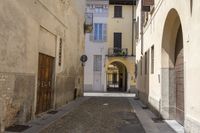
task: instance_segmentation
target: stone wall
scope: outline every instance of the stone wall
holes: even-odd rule
[[[1,78],[0,79],[0,93],[1,109],[0,113],[1,119],[0,121],[3,129],[4,125],[6,127],[13,124],[22,124],[30,120],[31,120],[34,106],[34,99],[35,79],[35,75],[30,74],[14,73],[0,73]]]

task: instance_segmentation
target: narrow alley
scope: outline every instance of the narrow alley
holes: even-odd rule
[[[116,132],[125,133],[144,133],[144,130],[142,126],[134,112],[134,111],[131,106],[128,99],[124,98],[107,98],[103,97],[105,98],[90,98],[73,111],[68,113],[68,114],[56,122],[46,129],[45,129],[40,133],[58,133],[56,132],[65,133],[118,133]]]
[[[35,132],[42,133],[175,133],[175,130],[171,128],[166,122],[162,121],[158,121],[156,122],[152,119],[157,118],[157,116],[153,114],[150,110],[146,109],[142,109],[144,105],[139,101],[134,99],[134,97],[130,97],[130,95],[125,94],[121,97],[115,95],[117,94],[112,94],[112,97],[108,96],[98,97],[83,97],[71,102],[67,105],[60,108],[57,111],[41,117],[28,123],[30,127],[21,133],[37,133]]]
[[[0,0],[0,133],[200,133],[200,91],[199,87],[200,79],[200,48],[199,44],[200,40],[199,34],[200,30],[200,4],[199,0]]]

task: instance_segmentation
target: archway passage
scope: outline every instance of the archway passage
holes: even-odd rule
[[[107,74],[107,91],[110,92],[126,92],[127,90],[127,70],[125,65],[120,62],[115,62],[111,63],[108,67]]]
[[[177,120],[180,124],[184,125],[184,55],[183,40],[183,36],[182,27],[179,15],[175,9],[172,9],[169,13],[166,20],[164,28],[163,36],[162,49],[162,102],[162,115],[167,119],[173,119]]]

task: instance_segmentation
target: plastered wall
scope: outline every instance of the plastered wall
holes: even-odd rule
[[[8,0],[4,1],[0,1],[0,69],[0,122],[1,130],[3,131],[5,127],[9,126],[12,124],[22,124],[34,118],[35,116],[37,97],[37,86],[38,64],[38,59],[39,53],[42,53],[51,56],[55,58],[54,74],[53,79],[54,97],[52,105],[52,108],[56,108],[67,103],[74,98],[74,88],[78,89],[77,95],[82,95],[83,90],[83,68],[80,61],[80,57],[84,51],[84,30],[83,26],[84,22],[85,2],[84,0],[55,0],[22,0],[18,1],[14,0]],[[62,54],[62,62],[60,67],[58,64],[58,50],[61,37],[63,41]]]
[[[154,74],[149,73],[149,81],[145,82],[145,74],[141,75],[140,72],[141,67],[138,68],[137,87],[141,92],[145,90],[144,84],[150,84],[149,85],[149,89],[148,102],[158,111],[162,112],[162,106],[168,107],[164,104],[161,104],[164,97],[163,98],[162,92],[166,91],[166,95],[168,93],[166,88],[168,87],[162,78],[168,74],[170,75],[170,72],[164,71],[167,66],[162,65],[162,63],[167,61],[166,58],[162,57],[162,49],[164,29],[167,17],[170,11],[175,10],[179,17],[183,32],[184,61],[184,87],[185,93],[184,97],[185,101],[185,121],[184,125],[186,132],[193,133],[199,132],[200,123],[200,99],[198,95],[199,89],[199,81],[200,65],[198,59],[200,48],[198,45],[199,39],[198,35],[198,31],[200,27],[198,21],[199,23],[200,18],[198,14],[200,5],[198,1],[183,1],[161,0],[155,0],[155,7],[154,11],[150,16],[149,20],[147,24],[144,28],[143,37],[143,44],[144,48],[143,51],[145,52],[152,48],[151,47],[153,44],[155,49],[154,68]],[[139,62],[141,61],[141,56],[144,57],[141,53],[141,48],[142,40],[141,35],[137,41],[136,50],[136,61]],[[136,15],[140,17],[140,10],[141,4],[139,1]],[[165,118],[170,117],[165,113],[161,113]],[[179,21],[170,20],[172,24]],[[144,61],[143,63],[143,74],[144,72]],[[170,33],[172,31],[166,31],[166,33]],[[149,69],[151,71],[151,64]],[[166,83],[168,80],[166,78]],[[173,17],[173,15],[169,17]]]

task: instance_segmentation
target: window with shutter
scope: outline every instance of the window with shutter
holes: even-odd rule
[[[101,72],[102,70],[102,56],[100,55],[94,55],[94,65],[93,63],[94,67],[93,65],[93,71],[95,71],[98,72],[96,71]]]
[[[154,74],[154,46],[152,46],[151,49],[151,73]]]
[[[143,65],[142,61],[143,63],[143,58],[141,56],[140,65],[140,72],[141,76],[143,72]]]
[[[139,39],[139,18],[138,16],[136,21],[135,28],[135,38],[138,39]]]
[[[90,34],[90,41],[94,41],[94,23],[93,25],[93,29],[91,33]]]
[[[123,48],[122,47],[122,33],[114,33],[114,48],[119,49]]]
[[[103,24],[103,41],[106,42],[107,40],[107,24]]]
[[[94,27],[93,31],[90,35],[90,41],[103,42],[105,42],[107,39],[107,24],[99,23],[95,23],[93,27]]]
[[[148,72],[147,70],[148,68],[148,61],[147,52],[145,52],[145,76]]]
[[[114,17],[117,18],[121,18],[122,16],[122,6],[115,6],[114,9]]]

